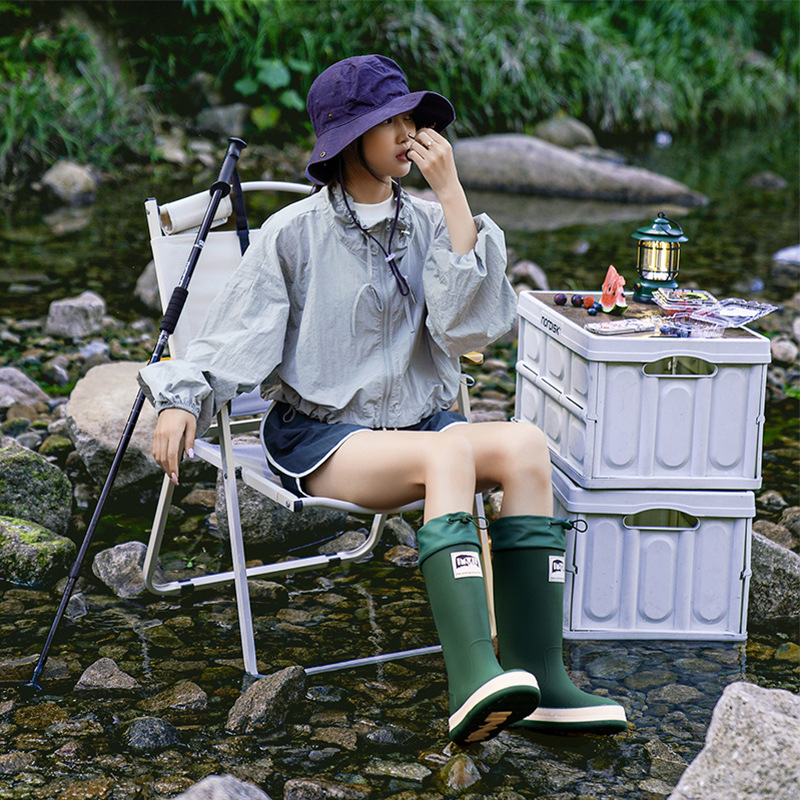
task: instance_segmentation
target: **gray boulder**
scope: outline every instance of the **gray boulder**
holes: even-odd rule
[[[241,523],[245,543],[266,546],[278,550],[288,543],[295,546],[323,539],[342,530],[347,518],[347,512],[316,508],[306,508],[299,512],[292,512],[267,498],[237,479],[237,484]],[[217,479],[217,499],[216,504],[217,530],[214,534],[221,538],[228,538],[228,525],[221,472]],[[236,436],[233,442],[258,444],[259,440],[252,437]]]
[[[714,710],[707,734],[704,748],[686,770],[668,800],[796,800],[800,795],[800,697],[788,691],[762,688],[749,683],[737,682],[726,687]]]
[[[673,203],[684,206],[703,206],[709,201],[706,197],[675,180],[643,169],[590,158],[534,137],[518,134],[496,134],[483,137],[463,139],[455,143],[454,152],[462,183],[468,188],[578,198],[588,198],[636,203]]]
[[[46,334],[60,337],[77,339],[99,332],[103,329],[103,319],[106,313],[106,304],[102,297],[91,291],[86,291],[76,297],[51,302],[49,309],[45,329]]]
[[[174,800],[271,800],[269,796],[260,789],[249,783],[245,783],[231,775],[216,775],[208,777],[191,787],[185,792],[174,798]]]
[[[72,501],[72,486],[65,474],[41,455],[20,446],[0,447],[0,515],[18,518],[36,523],[58,534],[65,534],[69,523]]]
[[[160,314],[162,310],[154,261],[151,260],[137,280],[134,291],[135,297],[145,306],[150,310]]]
[[[563,114],[559,114],[537,124],[532,131],[534,136],[547,142],[564,148],[573,149],[579,147],[597,147],[598,143],[591,129],[585,123]]]
[[[8,408],[15,403],[33,404],[37,402],[48,402],[48,396],[38,385],[19,369],[9,366],[0,368],[0,407]]]
[[[74,561],[76,553],[76,546],[71,540],[32,522],[4,516],[0,516],[0,579],[16,585],[35,586],[51,583],[66,574]]]
[[[226,726],[227,730],[236,733],[249,733],[255,731],[273,731],[282,727],[291,708],[303,698],[306,684],[306,674],[301,666],[292,666],[262,678],[251,685],[237,700],[229,713]]]
[[[284,800],[366,800],[373,795],[370,787],[362,784],[345,783],[320,777],[310,777],[308,778],[293,778],[284,783]],[[417,796],[410,793],[404,793],[400,796]],[[439,795],[426,795],[431,798]]]
[[[41,184],[60,200],[67,204],[80,204],[92,201],[99,182],[91,167],[64,160],[61,160],[45,172],[41,179]]]
[[[95,576],[99,579],[119,597],[127,599],[140,597],[146,595],[148,591],[143,580],[143,567],[147,546],[141,542],[131,541],[99,552],[94,558],[92,565],[92,570]],[[160,583],[166,582],[166,578],[159,563],[155,572],[155,579]]]
[[[75,687],[76,690],[89,691],[132,690],[139,686],[138,682],[131,676],[123,672],[111,658],[104,657],[99,659],[87,668],[80,677]]]
[[[784,617],[800,617],[800,556],[754,530],[752,542],[751,569],[752,573],[750,583],[748,616],[749,622],[761,622]]]
[[[180,740],[177,729],[170,723],[157,717],[142,717],[136,719],[131,723],[124,736],[127,745],[133,750],[139,753],[156,753],[180,744]]]

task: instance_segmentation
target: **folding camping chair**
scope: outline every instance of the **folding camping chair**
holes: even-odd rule
[[[175,595],[192,590],[234,583],[245,671],[252,676],[258,676],[255,642],[248,587],[248,578],[285,575],[294,572],[335,566],[362,558],[373,550],[380,538],[388,515],[423,508],[423,500],[395,509],[371,509],[330,498],[298,496],[284,488],[269,467],[260,444],[233,444],[233,434],[257,430],[260,418],[269,406],[256,390],[233,400],[219,412],[213,426],[195,441],[194,455],[221,470],[231,548],[232,570],[162,583],[157,582],[155,573],[174,487],[165,474],[143,566],[145,586],[156,595]],[[316,555],[246,568],[237,489],[237,473],[244,484],[294,513],[315,506],[373,517],[370,534],[360,546],[330,555]],[[196,237],[186,230],[199,223],[208,201],[205,192],[160,207],[154,197],[147,200],[145,206],[161,301],[165,309]],[[180,357],[201,326],[207,307],[242,258],[238,231],[210,231],[191,282],[184,310],[168,343],[171,357]],[[440,645],[393,653],[375,655],[305,669],[308,674],[388,661],[399,658],[438,652]],[[293,183],[260,181],[242,183],[243,192],[287,192],[307,195],[310,187]],[[483,556],[491,612],[491,572],[488,541],[485,531],[481,531]],[[466,378],[462,378],[457,407],[469,419],[469,401]],[[229,196],[222,201],[214,225],[224,224],[233,209]],[[482,497],[476,494],[476,509],[482,509]]]

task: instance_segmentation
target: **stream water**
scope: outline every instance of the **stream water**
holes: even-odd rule
[[[406,800],[460,795],[452,785],[454,749],[446,745],[446,678],[438,655],[309,678],[306,696],[279,733],[236,735],[225,732],[227,714],[243,687],[236,613],[230,592],[200,594],[180,600],[118,600],[92,578],[89,566],[93,552],[130,539],[146,540],[154,493],[115,496],[84,568],[88,614],[65,622],[52,657],[64,663],[70,676],[33,698],[23,697],[12,680],[0,687],[0,800],[73,800],[99,798],[156,800],[171,797],[206,775],[229,772],[256,783],[277,800],[287,779],[311,776],[342,784],[335,797],[367,797]],[[611,738],[550,738],[514,732],[467,751],[477,766],[477,781],[461,795],[470,798],[577,800],[664,798],[702,745],[713,707],[727,683],[742,679],[768,687],[798,691],[797,621],[750,628],[747,642],[625,641],[568,641],[564,656],[575,682],[622,701],[632,725],[627,733]],[[710,205],[679,217],[690,242],[683,246],[681,281],[723,296],[746,296],[786,304],[798,289],[773,271],[772,253],[800,242],[797,128],[730,132],[715,142],[676,142],[667,150],[648,145],[618,147],[637,164],[671,175],[710,196]],[[164,171],[146,182],[139,179],[102,189],[94,206],[44,218],[38,205],[21,200],[0,217],[0,315],[17,319],[42,317],[50,301],[93,289],[105,298],[110,313],[128,322],[144,314],[131,300],[133,287],[150,255],[141,201],[154,192],[170,194]],[[323,573],[304,573],[282,581],[288,593],[283,600],[253,600],[260,664],[266,673],[297,663],[307,666],[351,656],[432,644],[437,640],[418,571],[385,560],[393,541],[386,541],[367,562]],[[513,253],[545,267],[551,288],[598,289],[609,263],[632,277],[636,250],[629,234],[652,218],[651,209],[602,222],[595,204],[577,204],[579,221],[561,228],[532,203],[529,214],[506,211],[490,197],[472,198],[504,224]],[[0,585],[0,662],[38,652],[56,608],[57,592]],[[798,426],[796,403],[768,406],[765,433],[764,485],[798,506]],[[176,541],[164,553],[165,568],[179,571],[219,563],[225,553],[211,533],[208,506],[175,511],[168,528]],[[71,688],[83,670],[103,655],[111,658],[140,685],[126,693],[80,692]],[[146,714],[162,717],[175,725],[177,741],[148,753],[138,749],[127,734],[131,721]],[[206,706],[181,710],[160,694],[185,681],[196,683],[207,694]],[[788,189],[761,192],[747,187],[746,177],[770,169],[789,181]],[[671,767],[653,756],[655,740],[669,747]],[[266,558],[268,554],[250,550],[249,558]]]

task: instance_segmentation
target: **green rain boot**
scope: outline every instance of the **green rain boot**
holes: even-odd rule
[[[501,663],[505,669],[526,669],[537,677],[542,695],[540,706],[516,725],[538,732],[564,734],[579,733],[612,734],[627,729],[624,707],[612,701],[583,692],[572,683],[563,664],[562,631],[566,536],[565,529],[573,526],[571,522],[550,517],[526,516],[500,517],[491,524],[490,533],[492,541],[495,609]]]
[[[492,643],[485,584],[481,566],[479,541],[472,516],[464,511],[431,519],[418,530],[419,560],[444,657],[449,687],[449,730],[452,741],[466,744],[491,738],[503,728],[523,718],[536,708],[540,695],[535,677],[523,670],[503,671],[497,661]]]

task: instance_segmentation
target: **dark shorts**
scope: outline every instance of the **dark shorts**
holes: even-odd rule
[[[348,423],[326,423],[315,420],[295,410],[285,403],[274,402],[262,421],[261,430],[261,439],[270,467],[279,476],[284,487],[301,496],[307,496],[303,486],[303,478],[310,474],[324,463],[346,439],[357,433],[371,428]],[[440,431],[452,425],[466,422],[464,416],[456,412],[446,410],[437,412],[414,425],[399,430],[416,431]]]

